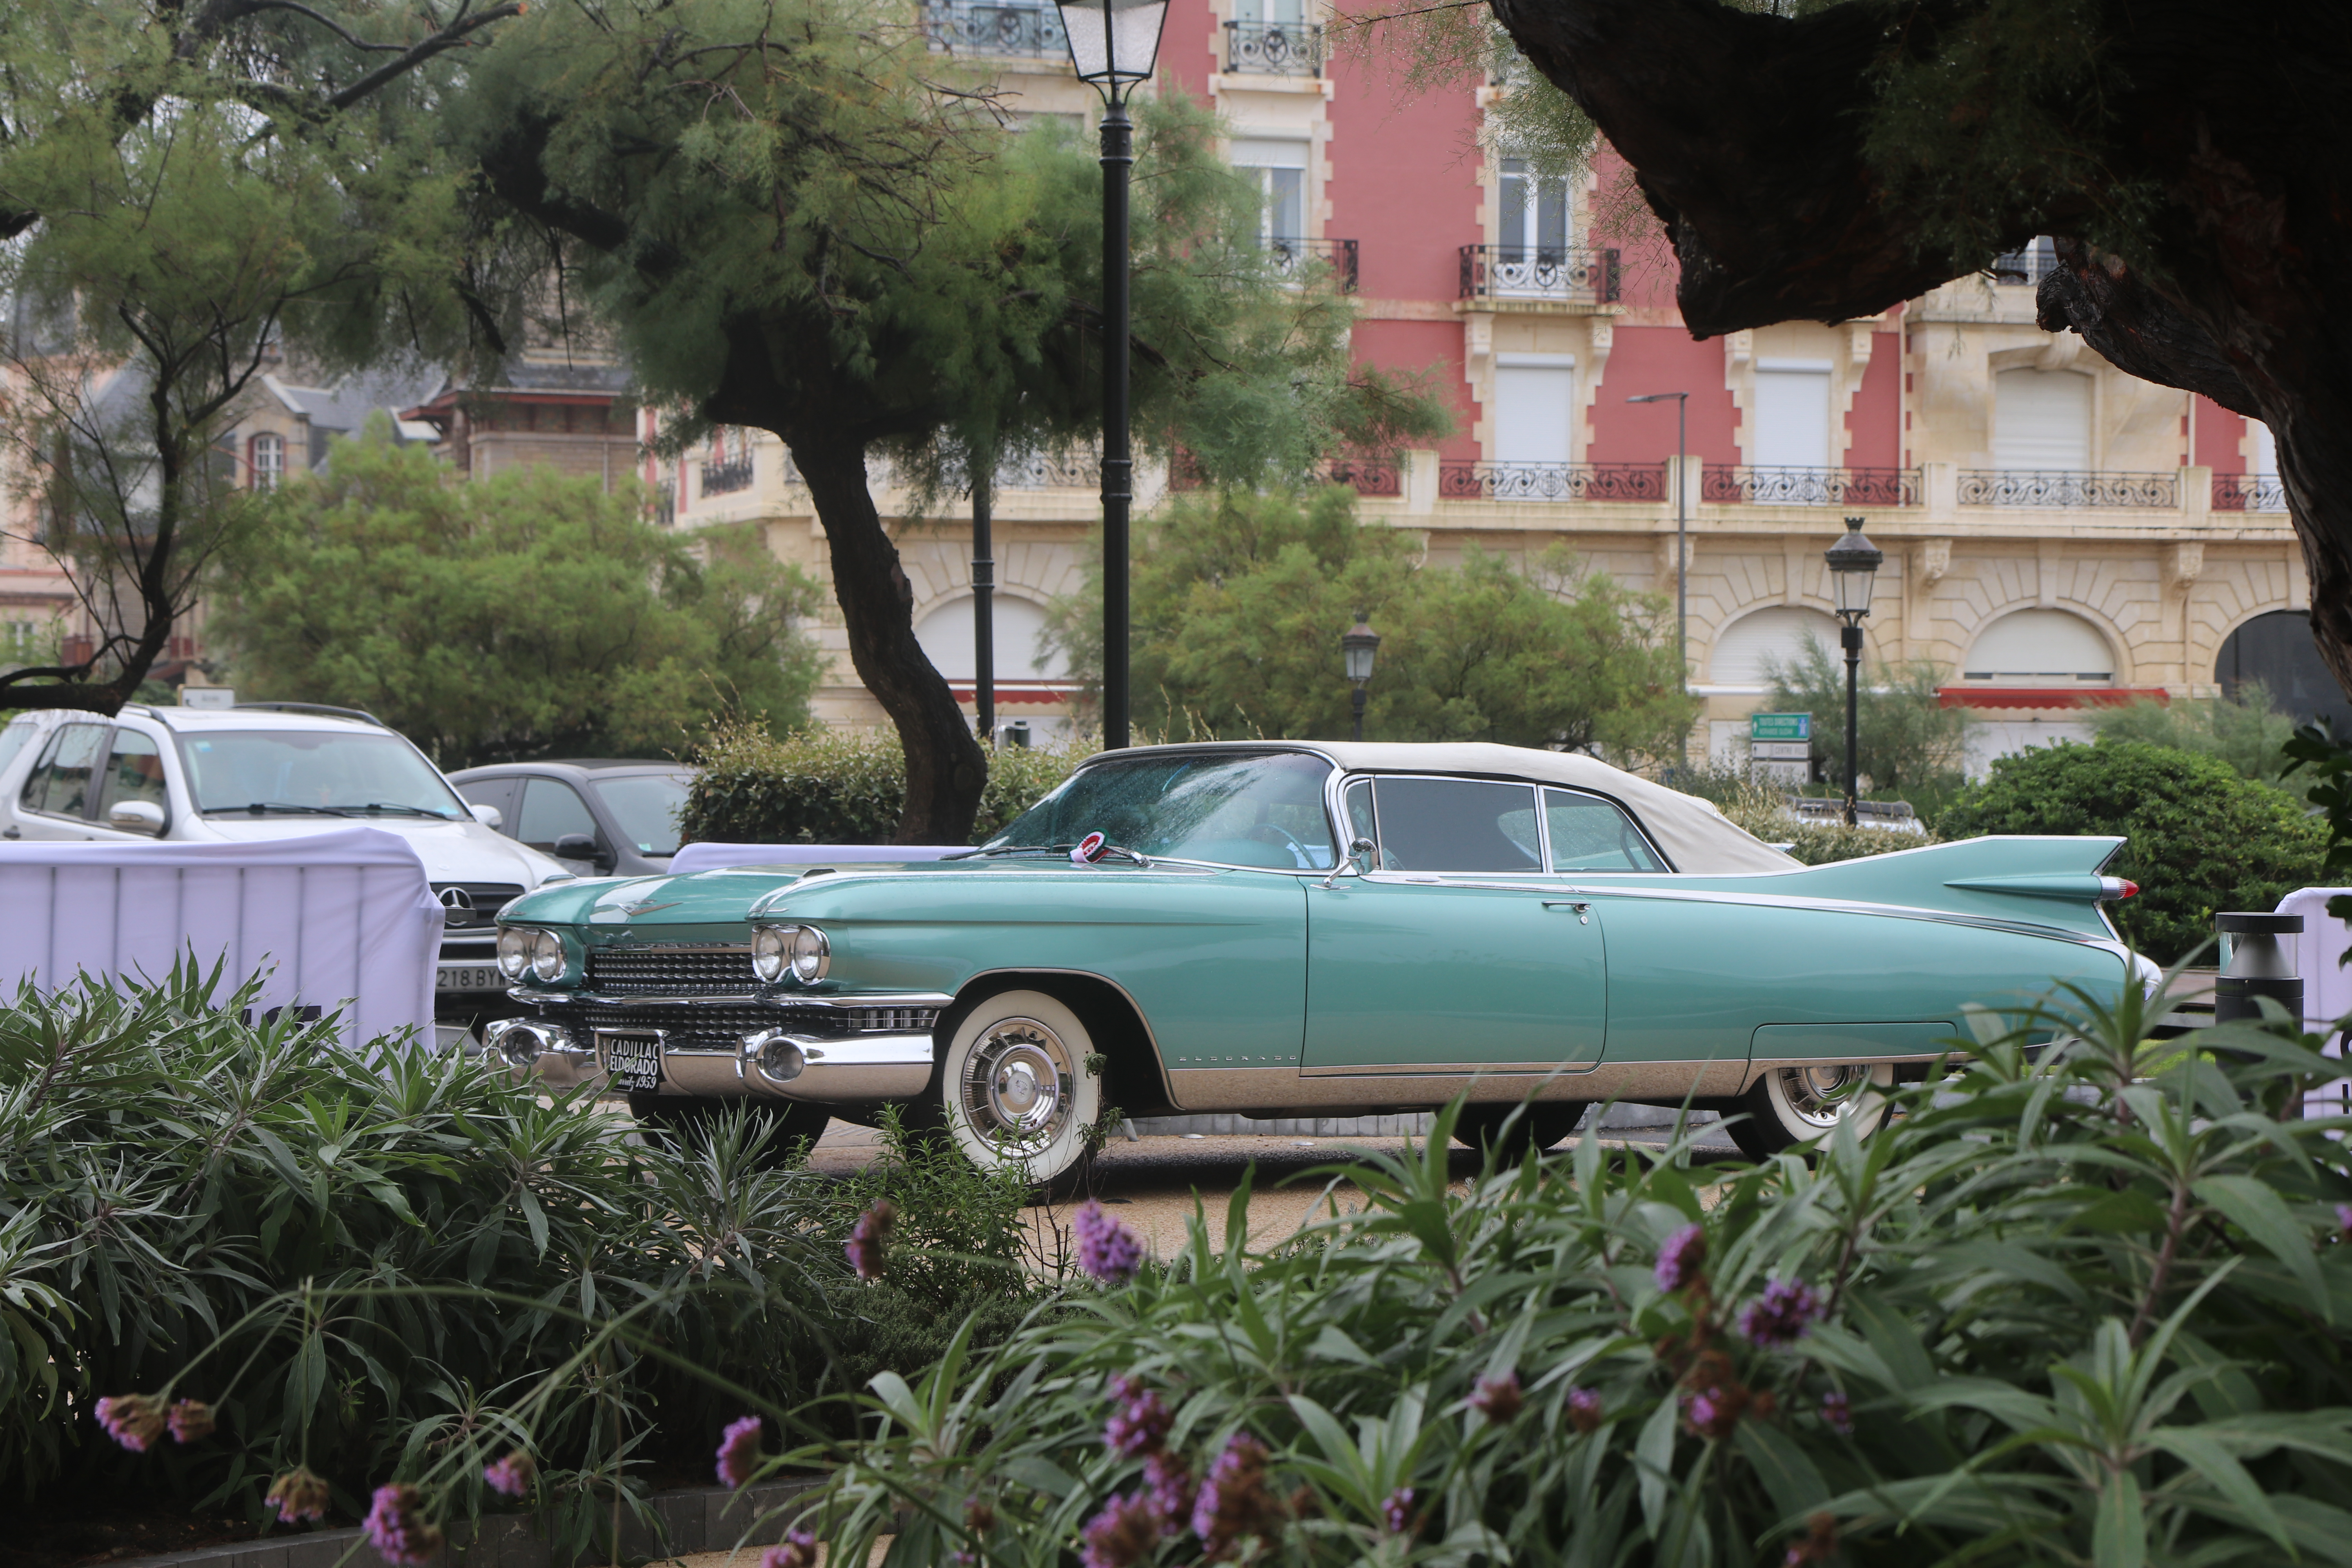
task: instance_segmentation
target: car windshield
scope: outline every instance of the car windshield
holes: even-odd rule
[[[1066,849],[1097,831],[1114,845],[1150,856],[1283,869],[1329,869],[1337,857],[1322,798],[1330,763],[1299,752],[1251,755],[1169,755],[1108,761],[1082,769],[985,845],[982,852],[1003,852],[1021,848]]]
[[[409,744],[390,734],[344,731],[272,730],[183,734],[178,739],[197,810],[211,813],[254,810],[310,814],[419,816],[463,819],[469,813],[432,765]]]
[[[623,836],[644,856],[665,858],[674,855],[681,838],[681,816],[692,774],[682,773],[665,774],[635,774],[594,779],[593,786],[609,810]]]

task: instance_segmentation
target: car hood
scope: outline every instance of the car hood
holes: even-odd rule
[[[585,879],[544,889],[509,906],[501,917],[547,924],[580,923],[593,926],[687,927],[716,924],[739,926],[761,898],[806,881],[839,886],[879,877],[986,875],[1017,868],[1014,863],[1000,860],[835,862],[823,866],[734,867],[679,874]],[[1057,857],[1050,863],[1066,872],[1071,868]]]
[[[425,866],[429,881],[519,884],[528,889],[539,887],[551,877],[572,878],[572,873],[555,859],[512,840],[482,824],[383,816],[352,817],[216,816],[201,819],[204,837],[234,842],[281,839],[362,825],[396,835],[407,841]]]

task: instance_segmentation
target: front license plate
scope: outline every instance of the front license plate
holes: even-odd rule
[[[613,1085],[625,1091],[656,1092],[662,1084],[661,1042],[659,1036],[600,1032],[595,1037]]]
[[[498,991],[505,988],[505,979],[495,963],[479,964],[445,963],[438,965],[436,975],[436,992],[467,992]]]

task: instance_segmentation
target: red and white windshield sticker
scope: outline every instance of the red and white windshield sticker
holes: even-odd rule
[[[1109,847],[1104,835],[1099,832],[1091,832],[1069,851],[1073,865],[1084,865],[1097,862],[1103,858]]]

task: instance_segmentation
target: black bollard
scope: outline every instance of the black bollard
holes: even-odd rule
[[[2260,997],[2268,997],[2277,1002],[2299,1026],[2304,1015],[2304,984],[2291,951],[2283,946],[2278,938],[2303,932],[2303,916],[2266,912],[2223,912],[2216,915],[2216,930],[2230,941],[2229,959],[2217,979],[2214,994],[2214,1020],[2217,1025],[2236,1021],[2261,1021]]]

